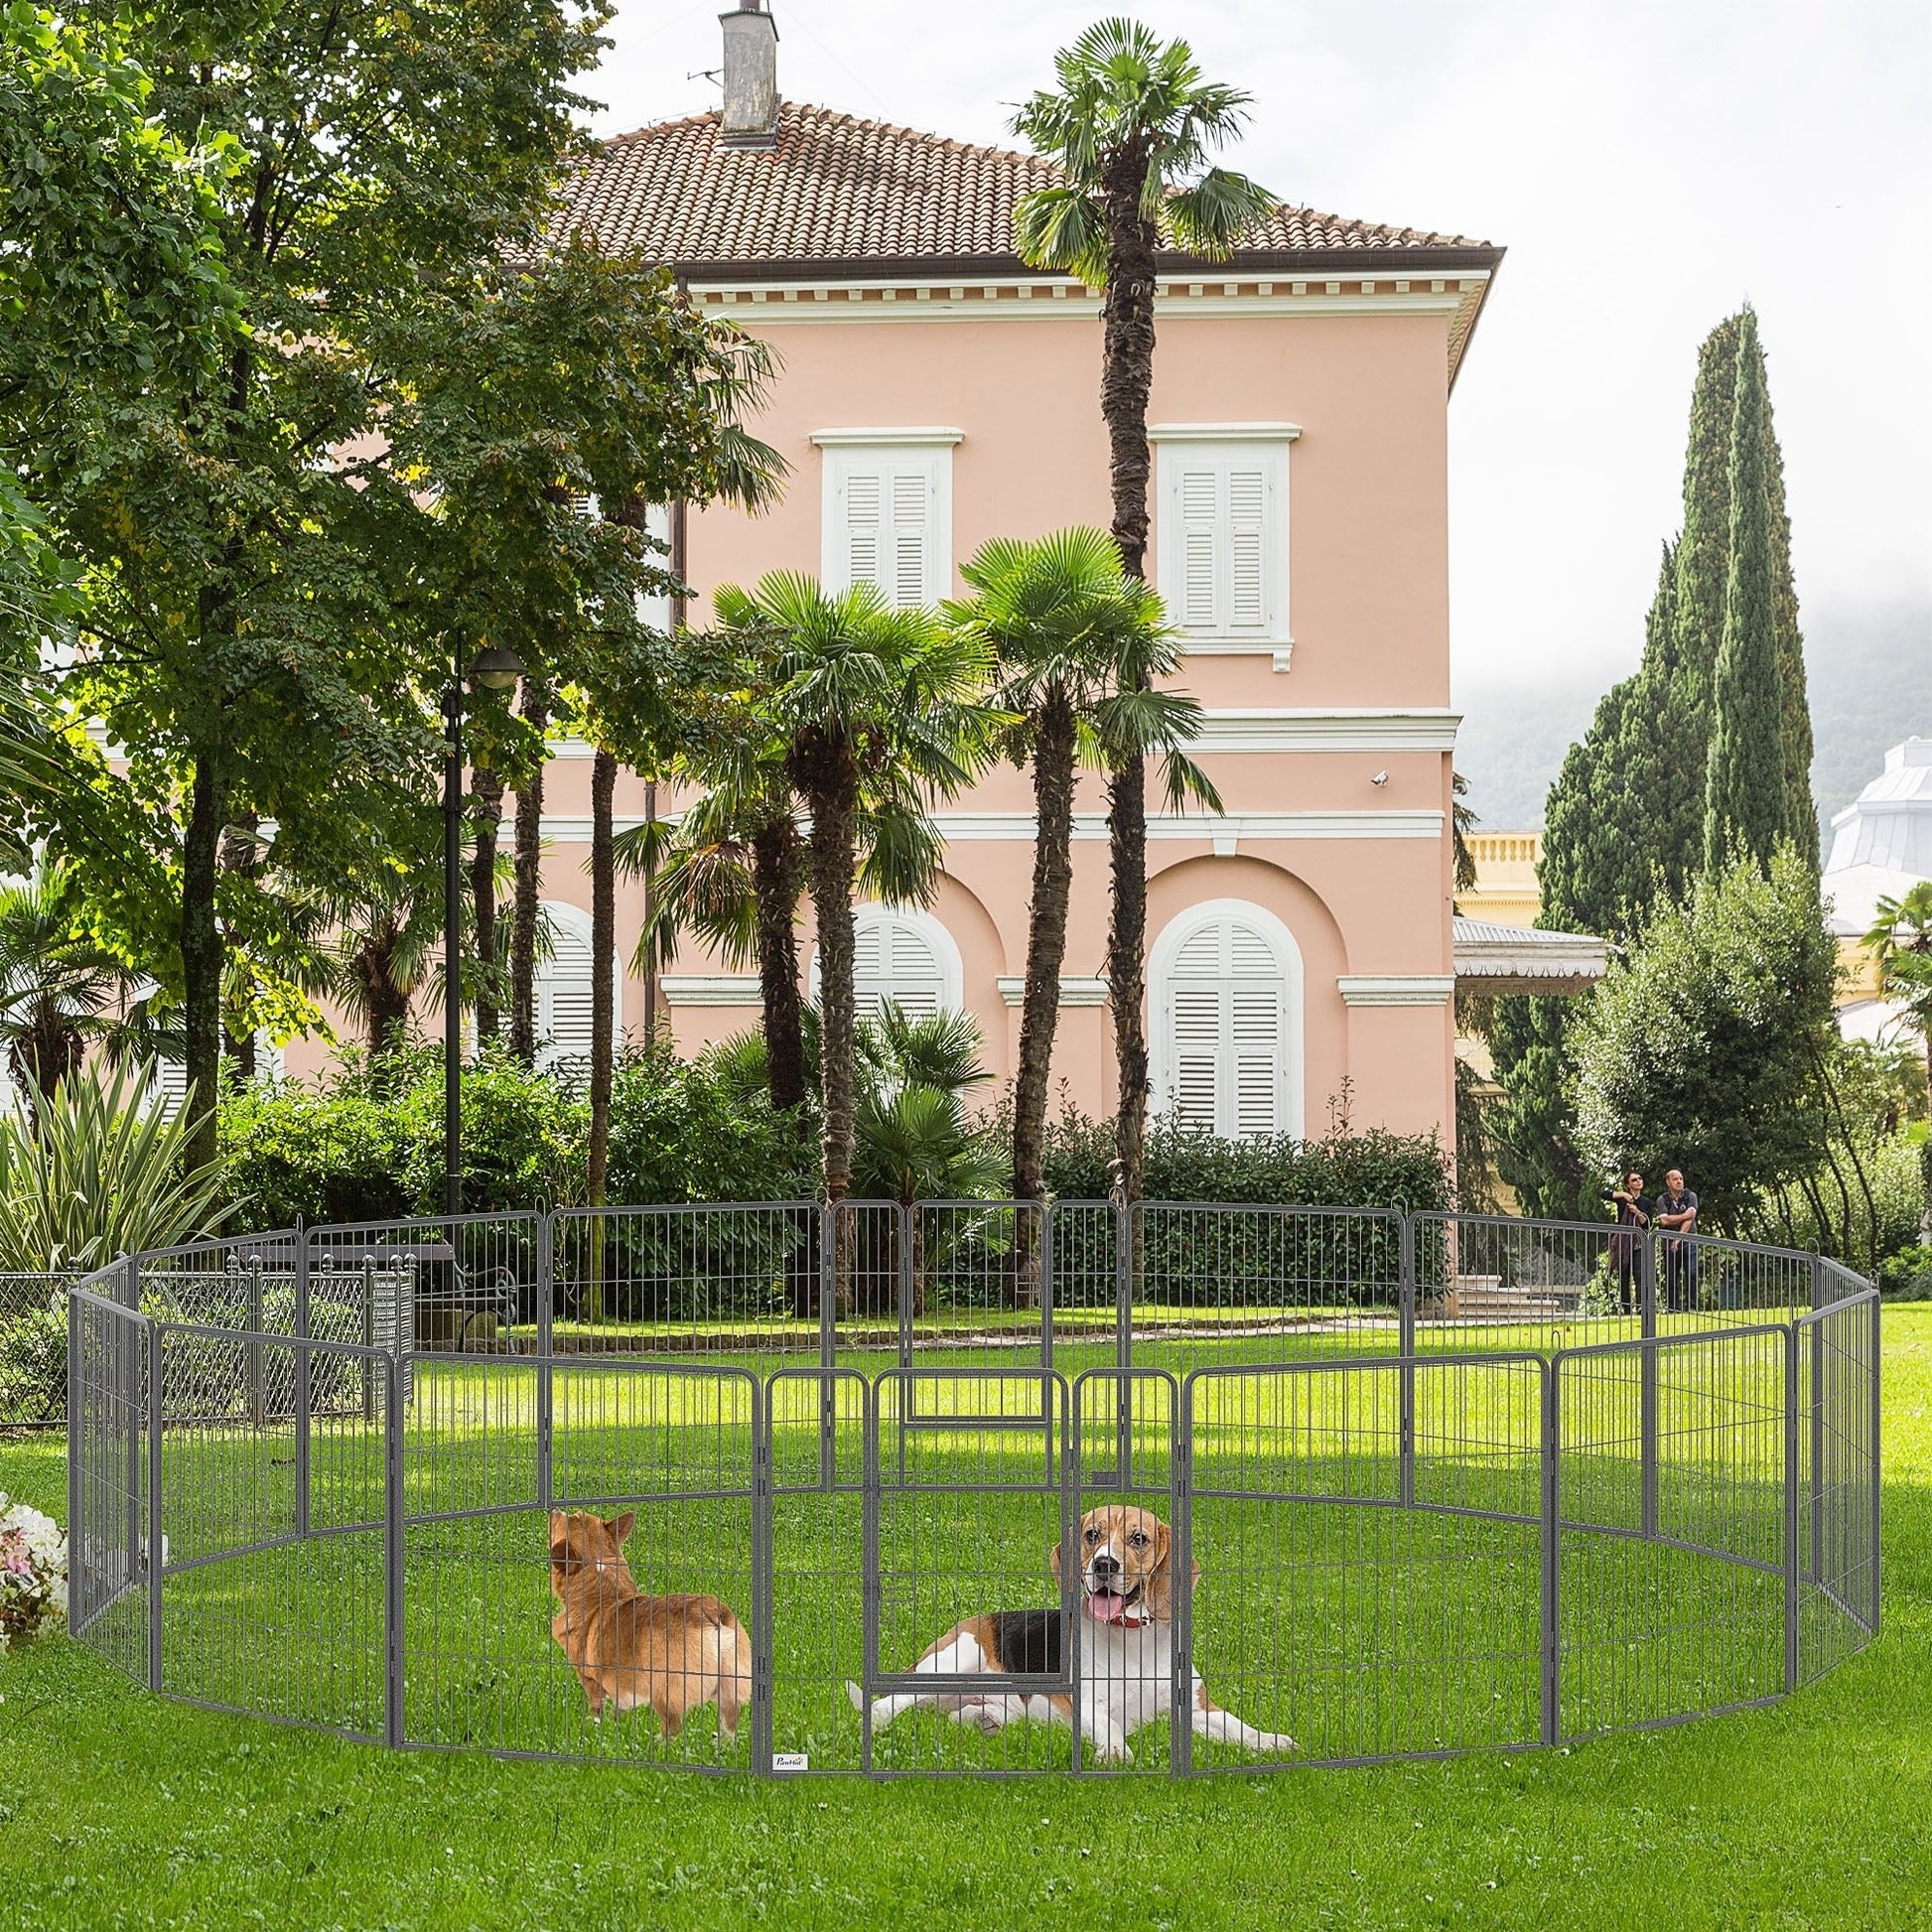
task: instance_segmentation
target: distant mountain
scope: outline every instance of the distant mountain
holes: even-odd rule
[[[1932,609],[1914,605],[1861,610],[1825,610],[1805,618],[1808,687],[1816,747],[1811,780],[1829,847],[1829,822],[1882,767],[1884,752],[1910,734],[1932,734]],[[1541,829],[1545,800],[1570,746],[1587,729],[1598,699],[1614,678],[1588,680],[1458,678],[1454,701],[1463,714],[1454,763],[1469,781],[1469,801],[1487,831]]]

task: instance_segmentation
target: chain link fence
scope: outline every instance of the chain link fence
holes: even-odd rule
[[[303,1230],[124,1259],[68,1295],[72,1629],[139,1682],[176,1697],[402,1745],[768,1774],[1237,1774],[1571,1740],[1777,1699],[1866,1644],[1878,1629],[1877,1293],[1832,1263],[1742,1244],[1695,1240],[1688,1263],[1606,1228],[1294,1207],[963,1202],[580,1210]]]

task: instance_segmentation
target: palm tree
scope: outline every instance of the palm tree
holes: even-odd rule
[[[124,963],[76,924],[77,891],[63,867],[42,862],[23,884],[0,890],[0,1044],[4,1044],[12,1078],[30,1117],[79,1070],[90,1042],[127,1043],[133,1036],[123,1010],[137,982]]]
[[[1036,824],[1026,976],[1014,1102],[1012,1187],[1016,1200],[1042,1198],[1045,1120],[1068,919],[1075,773],[1082,750],[1092,761],[1116,742],[1124,756],[1169,755],[1171,789],[1219,806],[1212,785],[1177,750],[1198,729],[1199,707],[1193,699],[1152,688],[1177,664],[1173,639],[1159,595],[1124,570],[1113,538],[1098,529],[1073,528],[1031,541],[998,540],[985,546],[961,573],[977,596],[947,607],[951,618],[985,638],[1001,665],[1001,702],[1021,718],[1006,744],[1016,761],[1032,755]],[[1023,1223],[1020,1239],[1023,1282],[1032,1223]]]
[[[1156,255],[1163,246],[1209,258],[1223,255],[1273,209],[1273,198],[1247,178],[1209,164],[1211,154],[1240,132],[1247,93],[1202,79],[1186,42],[1163,43],[1138,21],[1117,18],[1099,22],[1055,58],[1057,87],[1035,94],[1013,118],[1015,132],[1059,164],[1062,183],[1022,198],[1015,207],[1016,241],[1023,257],[1035,266],[1067,272],[1104,291],[1101,405],[1109,436],[1114,538],[1127,574],[1144,578],[1148,528],[1149,448],[1146,434],[1154,355]],[[1122,1197],[1137,1200],[1142,1189],[1149,1076],[1145,1018],[1146,837],[1145,770],[1140,759],[1125,754],[1111,768],[1108,793],[1113,896],[1108,964],[1119,1085],[1117,1128]]]
[[[854,1135],[855,1084],[854,893],[859,876],[862,807],[868,795],[891,802],[897,827],[921,818],[924,800],[957,792],[984,767],[1005,715],[985,699],[992,663],[983,642],[924,609],[893,610],[870,583],[828,594],[808,575],[777,571],[761,578],[756,592],[721,586],[713,603],[726,632],[778,640],[766,710],[771,732],[782,746],[786,776],[811,815],[810,885],[820,951],[823,1173],[828,1199],[838,1204],[849,1192]]]
[[[1901,1003],[1906,1025],[1921,1036],[1926,1050],[1928,1097],[1932,1099],[1932,881],[1919,881],[1900,897],[1882,896],[1875,901],[1873,922],[1862,939],[1876,961],[1881,995]]]

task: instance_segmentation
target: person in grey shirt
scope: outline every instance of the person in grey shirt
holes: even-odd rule
[[[1697,1232],[1698,1195],[1687,1187],[1682,1170],[1672,1169],[1666,1173],[1664,1189],[1656,1199],[1655,1226],[1664,1233],[1665,1295],[1666,1307],[1688,1311],[1696,1310],[1698,1298],[1696,1242],[1681,1238]]]

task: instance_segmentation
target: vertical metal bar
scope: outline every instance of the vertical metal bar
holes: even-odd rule
[[[387,1353],[372,1365],[365,1357],[365,1371],[372,1366],[381,1368],[384,1391],[384,1575],[385,1666],[384,1695],[385,1738],[391,1748],[400,1748],[405,1738],[404,1570],[405,1564],[402,1400],[403,1365],[397,1354]]]
[[[1796,1323],[1785,1326],[1784,1427],[1784,1686],[1787,1692],[1797,1689],[1800,1677],[1800,1594],[1799,1506],[1800,1502],[1799,1342]]]
[[[890,1377],[882,1375],[865,1380],[862,1423],[862,1629],[861,1771],[869,1775],[873,1770],[873,1741],[872,1702],[880,1668],[881,1574],[880,1527],[882,1484],[879,1436],[881,1395]],[[902,1400],[903,1378],[893,1381]],[[900,1442],[902,1454],[904,1433],[901,1414]]]
[[[913,1274],[913,1257],[919,1207],[915,1202],[911,1205],[897,1204],[895,1209],[896,1292],[897,1322],[897,1360],[901,1369],[912,1366],[914,1283]]]
[[[250,1341],[245,1348],[248,1416],[251,1425],[260,1429],[265,1419],[265,1363],[263,1342],[258,1338]],[[261,1256],[257,1254],[249,1257],[243,1266],[246,1285],[246,1324],[251,1336],[260,1337],[265,1328]]]
[[[69,1593],[74,1622],[92,1612],[86,1557],[93,1540],[83,1519],[86,1441],[82,1364],[84,1344],[83,1307],[70,1287],[68,1306],[68,1339],[67,1455]]]
[[[1659,1527],[1659,1430],[1658,1349],[1647,1345],[1639,1350],[1641,1531],[1646,1538],[1656,1537]],[[1654,1342],[1657,1332],[1656,1241],[1648,1232],[1637,1237],[1640,1290],[1640,1334],[1646,1343]]]
[[[157,1322],[147,1330],[147,1490],[148,1681],[150,1690],[159,1693],[163,1687],[163,1663],[162,1654],[165,1554],[163,1511],[163,1327]]]
[[[539,1505],[547,1511],[554,1505],[554,1313],[556,1265],[555,1212],[547,1210],[539,1215],[537,1225],[536,1296],[536,1474]]]
[[[140,1255],[128,1256],[124,1273],[124,1298],[135,1318],[121,1328],[113,1353],[126,1415],[126,1546],[129,1578],[133,1578],[147,1527],[141,1503],[143,1466],[147,1450],[144,1426],[149,1404],[145,1389],[147,1370],[145,1324],[140,1314]]]
[[[1054,1232],[1057,1210],[1050,1201],[1035,1208],[1039,1217],[1038,1238],[1039,1271],[1040,1368],[1050,1371],[1053,1365],[1054,1254]]]
[[[306,1343],[311,1333],[309,1236],[300,1215],[296,1222],[293,1270],[294,1290],[294,1325],[298,1339],[294,1352],[295,1442],[294,1446],[296,1530],[298,1537],[307,1538],[311,1525],[311,1467],[312,1404],[311,1353]]]
[[[836,1365],[836,1290],[838,1257],[836,1251],[840,1207],[828,1201],[820,1207],[819,1301],[820,1370],[830,1370]],[[822,1492],[830,1493],[835,1483],[834,1419],[829,1411],[821,1377],[819,1486]]]
[[[1561,1735],[1560,1546],[1560,1458],[1561,1454],[1560,1380],[1563,1353],[1540,1362],[1542,1425],[1541,1569],[1541,1651],[1540,1737],[1545,1746],[1558,1744]]]
[[[375,1272],[373,1260],[365,1256],[361,1266],[362,1304],[361,1341],[363,1346],[373,1348],[377,1343],[377,1328],[375,1303]],[[372,1425],[376,1419],[375,1377],[365,1371],[363,1378],[364,1422]]]
[[[1810,1456],[1809,1479],[1810,1528],[1807,1572],[1812,1582],[1821,1582],[1825,1574],[1826,1462],[1827,1448],[1826,1415],[1826,1388],[1827,1358],[1825,1322],[1815,1317],[1810,1326]],[[1824,1263],[1813,1257],[1810,1305],[1815,1316],[1825,1302]]]
[[[1871,1326],[1868,1369],[1869,1390],[1869,1473],[1871,1518],[1870,1527],[1870,1629],[1874,1637],[1878,1634],[1881,1602],[1880,1529],[1882,1513],[1880,1479],[1882,1321],[1880,1301],[1874,1292],[1871,1299]]]
[[[461,638],[453,639],[451,680],[444,693],[446,756],[444,785],[444,932],[445,996],[444,1092],[445,1106],[444,1212],[453,1218],[462,1212],[462,1127],[461,1104],[463,1001],[461,975],[463,761],[463,710]],[[454,1245],[457,1232],[452,1228],[449,1235]]]
[[[1398,1498],[1403,1508],[1413,1507],[1415,1498],[1416,1417],[1416,1318],[1417,1279],[1414,1217],[1406,1213],[1399,1220],[1400,1266],[1399,1297],[1399,1409]]]
[[[754,1456],[752,1612],[754,1661],[752,1706],[751,1768],[755,1774],[770,1775],[772,1768],[774,1671],[774,1600],[772,1541],[772,1449],[768,1385],[756,1375],[752,1379]],[[832,1381],[831,1370],[819,1370],[822,1384]]]
[[[1193,1604],[1191,1377],[1181,1384],[1179,1418],[1170,1445],[1173,1520],[1174,1620],[1171,1759],[1175,1776],[1188,1776],[1193,1770],[1191,1716],[1192,1702],[1192,1610]]]
[[[1122,1200],[1116,1206],[1116,1367],[1122,1372],[1117,1390],[1116,1411],[1117,1455],[1117,1486],[1124,1492],[1132,1486],[1133,1441],[1133,1419],[1131,1393],[1126,1384],[1126,1372],[1132,1368],[1134,1283],[1133,1274],[1135,1219],[1141,1212],[1140,1204]]]
[[[1060,1615],[1073,1726],[1068,1768],[1076,1775],[1084,1768],[1084,1739],[1082,1729],[1082,1655],[1084,1628],[1080,1605],[1080,1554],[1075,1534],[1083,1500],[1079,1415],[1073,1388],[1056,1376],[1042,1386],[1042,1407],[1063,1392],[1069,1405],[1062,1418],[1061,1458],[1060,1562],[1057,1568],[1060,1587]],[[1125,1406],[1116,1389],[1116,1414]],[[1116,1381],[1125,1371],[1117,1367],[1113,1373]]]

